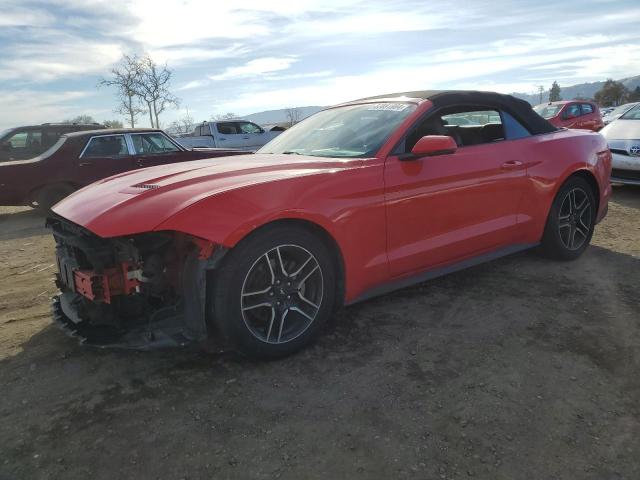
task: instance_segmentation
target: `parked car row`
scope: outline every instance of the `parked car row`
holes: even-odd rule
[[[633,102],[631,103],[624,104],[610,110],[607,114],[603,115],[603,120],[605,125],[607,125],[615,120],[619,118],[634,107],[640,104],[640,102]]]
[[[615,183],[640,185],[640,102],[634,102],[607,109],[603,115],[594,102],[582,101],[562,101],[560,102],[551,102],[535,106],[534,111],[554,125],[560,127],[599,131],[606,139],[612,153],[612,164],[611,181]]]
[[[9,154],[0,160],[0,205],[27,205],[47,209],[74,191],[95,181],[127,171],[146,167],[169,164],[183,161],[234,155],[243,152],[226,149],[186,149],[160,130],[152,129],[97,129],[87,130],[84,125],[80,132],[62,133],[65,129],[51,129],[47,126],[40,129],[18,129],[8,134]],[[52,144],[46,138],[55,134],[60,133]],[[28,142],[41,139],[39,148]],[[19,135],[26,136],[26,141],[16,139]]]

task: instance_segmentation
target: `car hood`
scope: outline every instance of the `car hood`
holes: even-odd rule
[[[175,214],[200,200],[226,192],[268,182],[292,180],[301,176],[330,174],[340,170],[358,168],[363,165],[363,159],[345,159],[316,157],[297,155],[259,154],[229,156],[165,165],[132,171],[104,179],[79,190],[51,208],[54,213],[103,237],[117,236],[150,231]]]
[[[605,126],[600,132],[608,141],[615,140],[627,140],[640,139],[640,120],[631,120],[619,119]]]

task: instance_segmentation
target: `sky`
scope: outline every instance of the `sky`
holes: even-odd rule
[[[181,100],[180,108],[165,112],[160,119],[164,126],[188,112],[197,122],[228,111],[243,115],[265,110],[310,105],[327,105],[375,94],[422,89],[479,89],[503,92],[534,92],[539,84],[548,88],[555,79],[563,85],[640,75],[640,2],[636,0],[450,0],[443,2],[424,0],[321,0],[220,2],[215,0],[158,1],[154,0],[0,0],[0,128],[58,121],[86,113],[99,121],[124,118],[114,112],[116,101],[113,89],[96,86],[123,54],[147,54],[173,71],[172,90]],[[141,115],[140,126],[148,126],[148,120]]]

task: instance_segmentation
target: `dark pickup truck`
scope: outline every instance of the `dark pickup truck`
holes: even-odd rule
[[[151,129],[99,129],[62,134],[46,151],[35,156],[24,153],[28,158],[16,158],[8,159],[0,157],[0,206],[18,206],[25,205],[47,209],[77,189],[101,179],[123,172],[151,166],[246,153],[242,151],[210,148],[204,149],[187,149],[175,142],[161,130]]]

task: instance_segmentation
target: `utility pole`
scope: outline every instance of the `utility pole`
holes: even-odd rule
[[[539,103],[542,104],[543,102],[543,96],[545,89],[543,85],[539,85],[538,87],[539,97]]]

